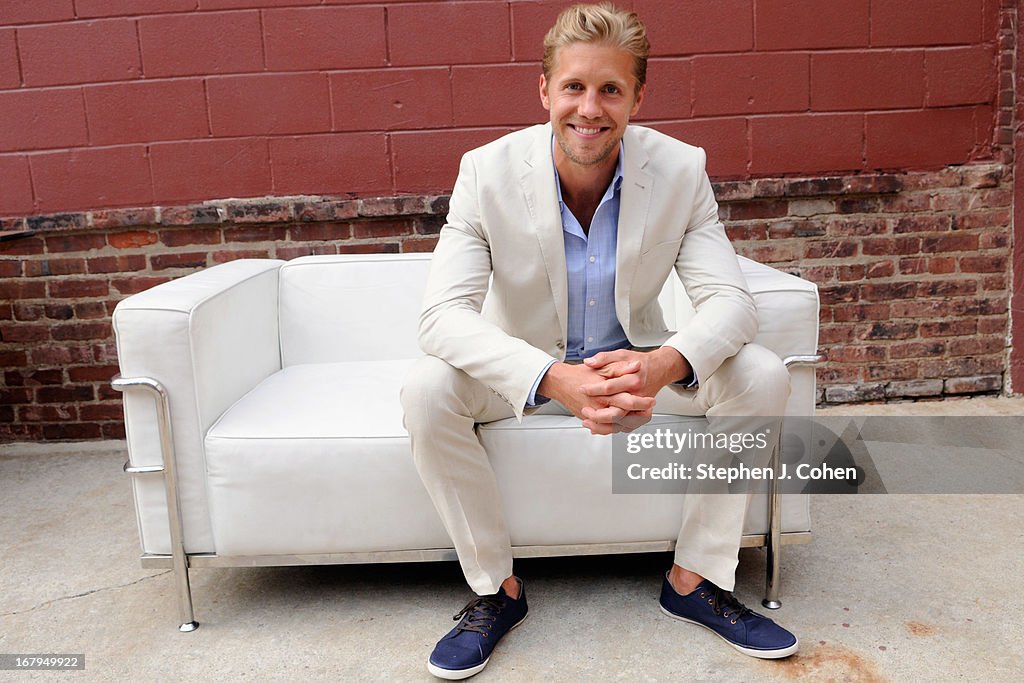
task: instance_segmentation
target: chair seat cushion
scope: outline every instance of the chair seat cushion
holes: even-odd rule
[[[450,542],[413,465],[398,393],[415,360],[390,360],[293,365],[271,375],[229,409],[207,433],[205,445],[213,529],[218,555],[342,553],[451,547]],[[572,416],[534,414],[518,424],[513,418],[480,426],[480,434],[496,473],[514,545],[558,545],[670,540],[677,536],[682,503],[678,495],[612,495],[611,490],[611,439],[592,435]],[[783,515],[783,530],[807,530],[805,505],[790,519]],[[751,512],[747,524],[764,531],[764,515]]]

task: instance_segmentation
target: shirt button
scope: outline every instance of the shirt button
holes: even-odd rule
[[[596,261],[596,257],[594,256],[590,256],[588,260],[592,263]]]
[[[587,337],[587,341],[588,343],[593,342],[593,337]]]
[[[596,300],[593,300],[593,299],[589,301],[589,306],[593,306],[596,305]]]

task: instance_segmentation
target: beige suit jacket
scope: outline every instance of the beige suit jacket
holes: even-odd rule
[[[567,276],[562,225],[553,168],[550,123],[514,132],[464,155],[450,202],[450,210],[433,256],[420,323],[419,342],[425,353],[439,357],[488,386],[512,407],[520,420],[532,386],[548,362],[565,357],[567,316]],[[721,222],[706,169],[704,151],[647,128],[630,125],[623,138],[623,167],[616,258],[615,311],[629,341],[635,346],[671,345],[688,360],[701,382],[756,335],[755,307]],[[657,298],[673,267],[679,275],[697,313],[682,330],[667,330]]]

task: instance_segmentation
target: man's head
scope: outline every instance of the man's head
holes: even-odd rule
[[[646,64],[649,48],[644,26],[633,12],[624,12],[606,4],[598,5],[575,5],[563,11],[545,39],[545,54],[539,88],[542,104],[549,112],[555,138],[558,143],[555,159],[559,171],[585,167],[610,171],[616,160],[618,147],[630,118],[638,111],[645,92]]]
[[[621,10],[608,3],[594,4],[577,4],[563,10],[545,36],[542,69],[544,75],[549,81],[553,72],[559,49],[574,43],[595,43],[619,48],[629,53],[633,61],[632,69],[636,82],[635,86],[637,95],[646,82],[647,63],[650,47],[644,24],[640,21],[636,13]]]

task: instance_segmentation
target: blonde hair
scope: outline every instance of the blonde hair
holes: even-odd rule
[[[565,9],[545,36],[542,67],[545,78],[550,80],[558,49],[576,42],[599,43],[627,50],[633,56],[633,73],[636,79],[636,91],[646,83],[647,61],[650,49],[645,27],[635,12],[621,10],[609,3],[594,4],[577,4]]]

